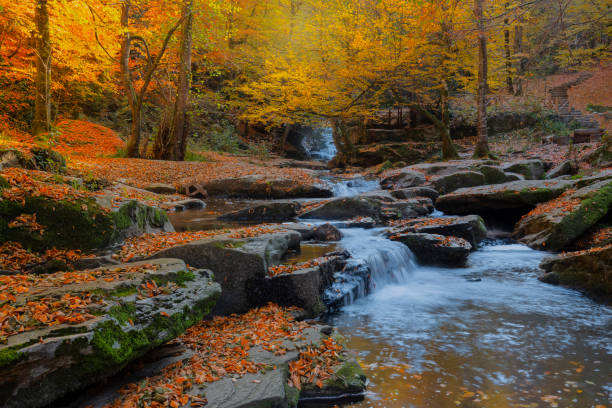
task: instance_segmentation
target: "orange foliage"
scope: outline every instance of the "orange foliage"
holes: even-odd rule
[[[114,155],[125,143],[114,131],[106,127],[85,121],[75,120],[62,120],[57,124],[58,130],[58,134],[55,138],[56,145],[54,149],[67,156],[94,157]]]
[[[270,266],[268,269],[268,275],[272,277],[281,275],[286,274],[290,274],[296,271],[312,268],[316,267],[327,261],[330,258],[322,257],[299,263],[295,264],[285,265]]]
[[[78,250],[58,250],[54,248],[46,251],[44,254],[39,254],[33,253],[24,249],[21,244],[12,242],[6,242],[0,246],[0,269],[16,271],[23,271],[35,265],[43,264],[52,259],[59,260],[65,262],[69,265],[79,259],[89,257],[84,255]]]

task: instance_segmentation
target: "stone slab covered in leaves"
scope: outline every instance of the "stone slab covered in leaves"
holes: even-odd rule
[[[34,327],[26,326],[8,337],[5,344],[0,347],[0,404],[5,407],[43,407],[64,395],[112,375],[136,358],[179,335],[210,312],[221,292],[220,286],[212,281],[211,272],[204,270],[188,270],[184,262],[174,259],[161,259],[144,263],[127,264],[91,271],[45,275],[41,280],[9,297],[15,304],[14,315],[18,320],[21,313],[30,313],[37,323]],[[29,306],[35,310],[26,311]]]
[[[223,293],[214,310],[214,314],[225,314],[246,312],[250,308],[265,303],[264,282],[269,266],[279,264],[290,248],[297,248],[302,238],[299,232],[278,230],[273,232],[255,237],[241,238],[231,238],[227,236],[221,236],[192,242],[187,244],[165,249],[153,255],[148,259],[167,258],[177,258],[194,267],[213,270],[214,278],[223,287]]]

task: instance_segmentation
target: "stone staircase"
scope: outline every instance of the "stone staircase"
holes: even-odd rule
[[[579,85],[590,78],[593,74],[583,74],[574,80],[552,88],[549,91],[552,103],[561,119],[566,123],[576,122],[580,124],[581,127],[595,129],[599,128],[599,123],[594,115],[584,113],[570,106],[568,94],[568,90],[572,87]]]

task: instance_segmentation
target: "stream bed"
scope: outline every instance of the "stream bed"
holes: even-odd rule
[[[381,238],[377,230],[343,230],[345,237],[340,244],[368,264],[373,271],[374,289],[370,295],[358,299],[327,318],[347,339],[348,347],[357,353],[369,379],[365,400],[350,407],[555,407],[608,407],[612,388],[612,310],[606,306],[597,304],[575,291],[542,283],[537,280],[539,263],[546,254],[507,241],[491,240],[471,255],[468,268],[423,267],[408,259],[409,251],[386,244],[380,246]]]

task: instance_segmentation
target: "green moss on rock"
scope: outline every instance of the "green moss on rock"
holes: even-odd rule
[[[88,199],[61,200],[57,201],[44,197],[29,196],[25,198],[25,203],[5,200],[0,201],[0,243],[11,241],[19,242],[29,249],[41,251],[54,247],[60,248],[88,250],[107,246],[111,241],[114,229],[114,223],[110,216],[104,212],[94,200]],[[9,228],[8,224],[21,214],[36,214],[38,223],[45,226],[44,234],[24,228]]]
[[[25,354],[9,347],[8,349],[0,350],[0,370],[13,365],[25,357]]]

